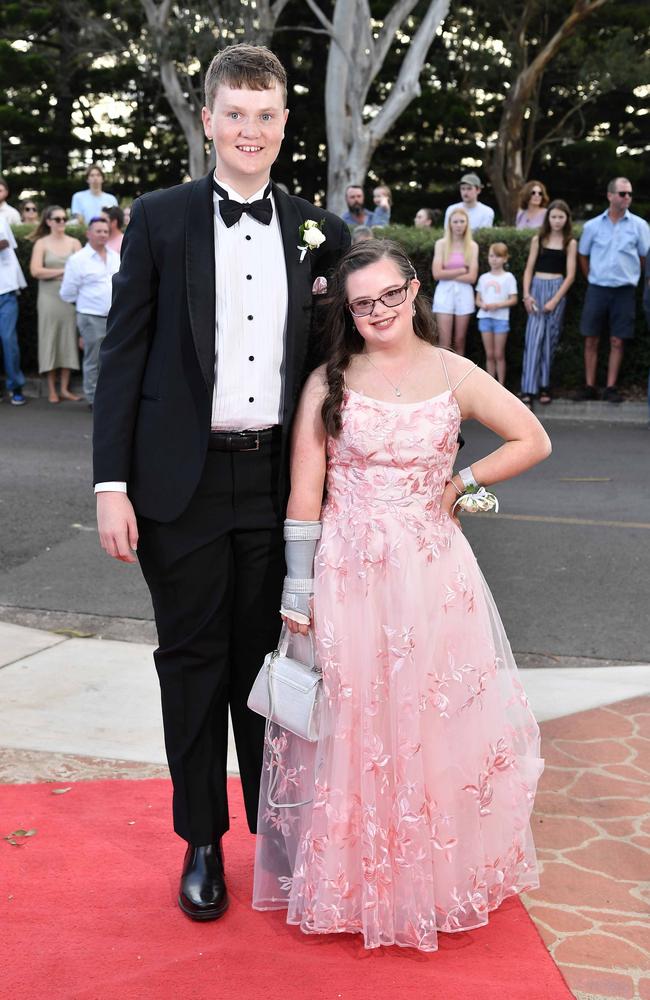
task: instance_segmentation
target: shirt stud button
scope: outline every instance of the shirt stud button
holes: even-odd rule
[[[249,241],[253,238],[249,235],[246,235],[245,238],[245,239]]]
[[[252,397],[249,397],[249,401],[250,403],[254,402],[254,397],[250,396]]]
[[[251,274],[247,274],[246,276],[247,280],[251,280],[252,279],[252,275]]]
[[[254,317],[252,316],[254,315],[250,314],[247,317],[247,319],[250,321],[252,321]]]
[[[253,360],[254,362],[254,356],[250,355],[252,356],[249,356],[248,360],[252,362]]]

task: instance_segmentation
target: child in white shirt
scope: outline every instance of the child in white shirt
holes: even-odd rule
[[[478,325],[486,354],[486,371],[497,378],[501,384],[505,384],[506,368],[505,351],[509,327],[509,309],[517,303],[517,283],[513,274],[504,269],[509,257],[506,243],[498,242],[490,245],[488,253],[488,262],[490,271],[480,275],[476,288],[476,300]]]

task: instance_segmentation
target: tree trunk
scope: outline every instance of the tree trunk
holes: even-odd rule
[[[514,46],[519,49],[519,59],[513,59],[514,63],[522,67],[511,86],[504,104],[496,144],[488,158],[486,167],[500,211],[506,224],[513,224],[515,220],[519,191],[527,179],[523,164],[525,115],[538,84],[549,62],[554,58],[564,41],[574,33],[584,20],[601,8],[609,0],[575,0],[572,9],[555,33],[542,47],[531,63],[527,64],[527,17],[521,31],[514,40]]]
[[[170,0],[141,0],[148,24],[152,50],[158,63],[161,81],[168,101],[186,139],[188,150],[188,171],[192,180],[202,176],[207,171],[211,156],[206,149],[207,143],[200,117],[200,107],[191,94],[185,94],[175,61],[168,53],[166,39],[173,29],[171,21],[175,14]],[[258,0],[257,5],[243,6],[236,0],[225,5],[227,20],[243,29],[245,41],[257,44],[269,44],[276,22],[289,0]]]
[[[431,0],[429,7],[407,49],[397,77],[385,102],[374,117],[363,120],[368,93],[394,43],[396,31],[416,6],[416,0],[400,0],[394,3],[376,39],[372,36],[370,11],[366,0],[336,0],[332,22],[328,21],[313,0],[306,0],[331,35],[326,74],[325,103],[328,156],[328,183],[327,204],[329,209],[339,215],[345,211],[345,189],[350,183],[363,186],[374,150],[413,98],[420,94],[419,77],[428,51],[438,27],[447,14],[450,0]]]
[[[166,97],[183,132],[188,146],[188,171],[191,178],[196,179],[204,175],[207,169],[206,140],[200,116],[200,111],[188,97],[184,94],[180,84],[176,67],[172,60],[161,56],[159,60],[160,75]]]

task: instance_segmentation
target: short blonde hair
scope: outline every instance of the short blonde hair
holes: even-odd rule
[[[220,85],[224,84],[235,89],[263,90],[271,89],[277,82],[281,87],[285,108],[287,101],[287,74],[278,57],[266,47],[244,43],[229,46],[217,53],[207,70],[205,80],[205,100],[207,108],[212,111],[217,90]]]

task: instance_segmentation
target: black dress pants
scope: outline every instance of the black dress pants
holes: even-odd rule
[[[177,520],[166,524],[139,517],[139,560],[152,597],[160,646],[153,654],[160,682],[166,750],[173,784],[174,831],[194,846],[214,843],[229,827],[226,781],[228,710],[230,706],[249,829],[255,833],[264,735],[264,720],[246,707],[247,696],[266,653],[275,647],[281,626],[279,608],[285,567],[282,534],[283,513],[279,496],[280,442],[275,438],[260,445],[260,450],[239,452],[208,451],[202,478],[189,506]]]

